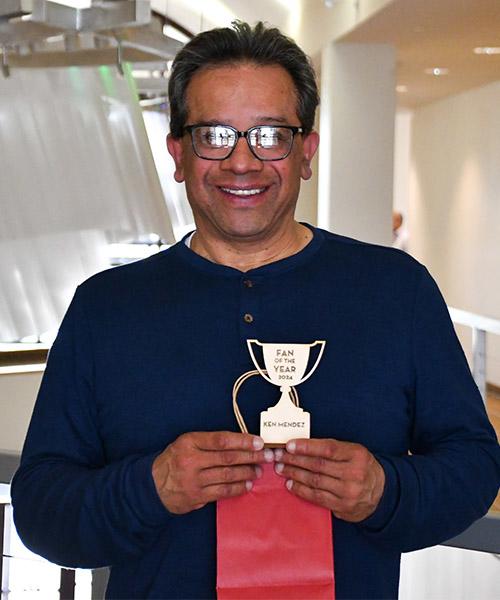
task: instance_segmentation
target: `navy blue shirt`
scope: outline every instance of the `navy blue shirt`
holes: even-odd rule
[[[298,387],[302,407],[311,413],[311,437],[329,437],[363,444],[378,457],[386,473],[385,493],[375,513],[357,525],[333,519],[336,589],[337,598],[397,598],[400,553],[439,543],[459,533],[488,510],[500,482],[500,450],[437,287],[425,268],[403,252],[359,242],[316,229],[312,241],[298,254],[244,273],[206,260],[181,243],[146,260],[100,273],[80,286],[67,313],[50,355],[12,492],[16,527],[28,547],[56,563],[74,567],[112,566],[108,594],[109,598],[210,598],[215,596],[215,508],[213,504],[184,515],[170,515],[158,498],[150,470],[155,456],[185,431],[238,430],[231,403],[231,388],[239,375],[254,368],[245,343],[249,337],[264,342],[308,343],[326,339],[325,353],[314,375]],[[257,376],[247,382],[238,399],[250,431],[258,433],[259,413],[278,401],[278,389]]]

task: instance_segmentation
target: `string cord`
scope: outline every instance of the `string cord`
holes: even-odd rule
[[[241,375],[234,383],[232,394],[233,408],[236,419],[242,433],[248,433],[248,429],[238,405],[237,401],[237,397],[242,384],[252,376],[260,374],[258,370],[251,370]],[[292,401],[295,406],[299,407],[299,398],[296,389],[292,386],[290,389],[290,396]],[[267,374],[267,370],[263,370],[263,373]]]

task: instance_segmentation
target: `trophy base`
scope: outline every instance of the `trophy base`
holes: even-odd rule
[[[284,447],[289,440],[297,438],[310,438],[310,414],[302,409],[295,406],[290,402],[289,406],[286,406],[286,412],[280,404],[265,411],[261,412],[260,427],[260,435],[267,447],[271,447],[280,448]]]

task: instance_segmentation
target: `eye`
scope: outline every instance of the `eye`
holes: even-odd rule
[[[211,127],[200,127],[200,140],[203,145],[218,148],[228,147],[234,144],[234,132],[226,127],[218,126]]]
[[[250,141],[254,145],[264,148],[274,148],[288,142],[288,137],[289,131],[285,128],[270,126],[262,126],[252,132]]]

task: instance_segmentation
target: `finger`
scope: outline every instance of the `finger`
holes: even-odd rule
[[[312,488],[298,481],[294,481],[290,479],[286,482],[286,486],[289,491],[295,495],[315,504],[319,505],[334,511],[340,505],[341,501],[334,495],[332,493],[322,489]]]
[[[192,473],[199,472],[204,469],[216,467],[242,465],[255,465],[274,461],[274,453],[269,449],[258,451],[235,451],[231,450],[223,451],[212,451],[200,450],[190,445],[184,440],[180,440],[171,445],[168,449],[170,455],[172,455],[170,468],[182,473]]]
[[[340,480],[324,474],[307,470],[293,466],[288,465],[284,465],[281,470],[279,464],[275,468],[278,473],[285,478],[294,482],[298,482],[311,488],[327,491],[338,497],[340,497],[345,484]]]
[[[235,451],[231,450],[216,452],[218,451],[198,451],[196,457],[196,470],[210,469],[216,467],[244,465],[257,465],[265,463],[269,463],[274,461],[274,455],[271,449],[265,449],[260,451]],[[190,458],[186,461],[193,467],[193,459]]]
[[[344,442],[332,439],[295,439],[287,442],[286,447],[287,452],[296,455],[305,455],[322,457],[337,461],[346,461],[351,460],[357,456],[364,448],[358,444],[348,442]]]
[[[323,490],[330,493],[339,500],[352,501],[358,501],[365,497],[367,492],[365,485],[361,482],[332,477],[292,467],[286,467],[283,471],[283,476],[288,480],[300,483],[314,489]]]
[[[279,474],[283,468],[277,465],[289,465],[310,471],[316,473],[327,475],[333,478],[342,480],[363,481],[366,476],[366,472],[363,465],[354,464],[353,461],[337,461],[320,457],[316,457],[297,455],[292,455],[286,452],[276,466],[276,470]]]
[[[194,432],[189,434],[193,443],[198,449],[205,450],[219,451],[228,450],[235,450],[258,451],[264,449],[264,442],[260,437],[249,434],[238,433],[226,431],[218,431],[214,432]]]
[[[203,488],[202,493],[203,503],[213,502],[226,498],[239,496],[246,493],[252,489],[253,485],[252,481],[246,481],[244,482],[226,483],[213,485]]]
[[[291,493],[312,503],[328,509],[338,518],[350,522],[358,522],[363,520],[373,512],[373,507],[364,502],[356,502],[339,498],[333,494],[324,490],[311,488],[299,482],[288,480],[285,485]]]
[[[325,458],[321,456],[296,455],[285,452],[277,464],[281,464],[294,466],[318,473],[322,473],[334,477],[339,477],[343,470],[344,463]]]
[[[253,481],[262,476],[262,470],[258,465],[256,466],[244,465],[246,466],[228,467],[218,467],[206,469],[200,472],[199,482],[201,488],[220,484]]]
[[[261,451],[235,451],[231,450],[216,452],[210,452],[206,451],[201,453],[199,466],[202,468],[209,468],[221,466],[255,465],[274,461],[274,455],[271,449],[266,449]]]

